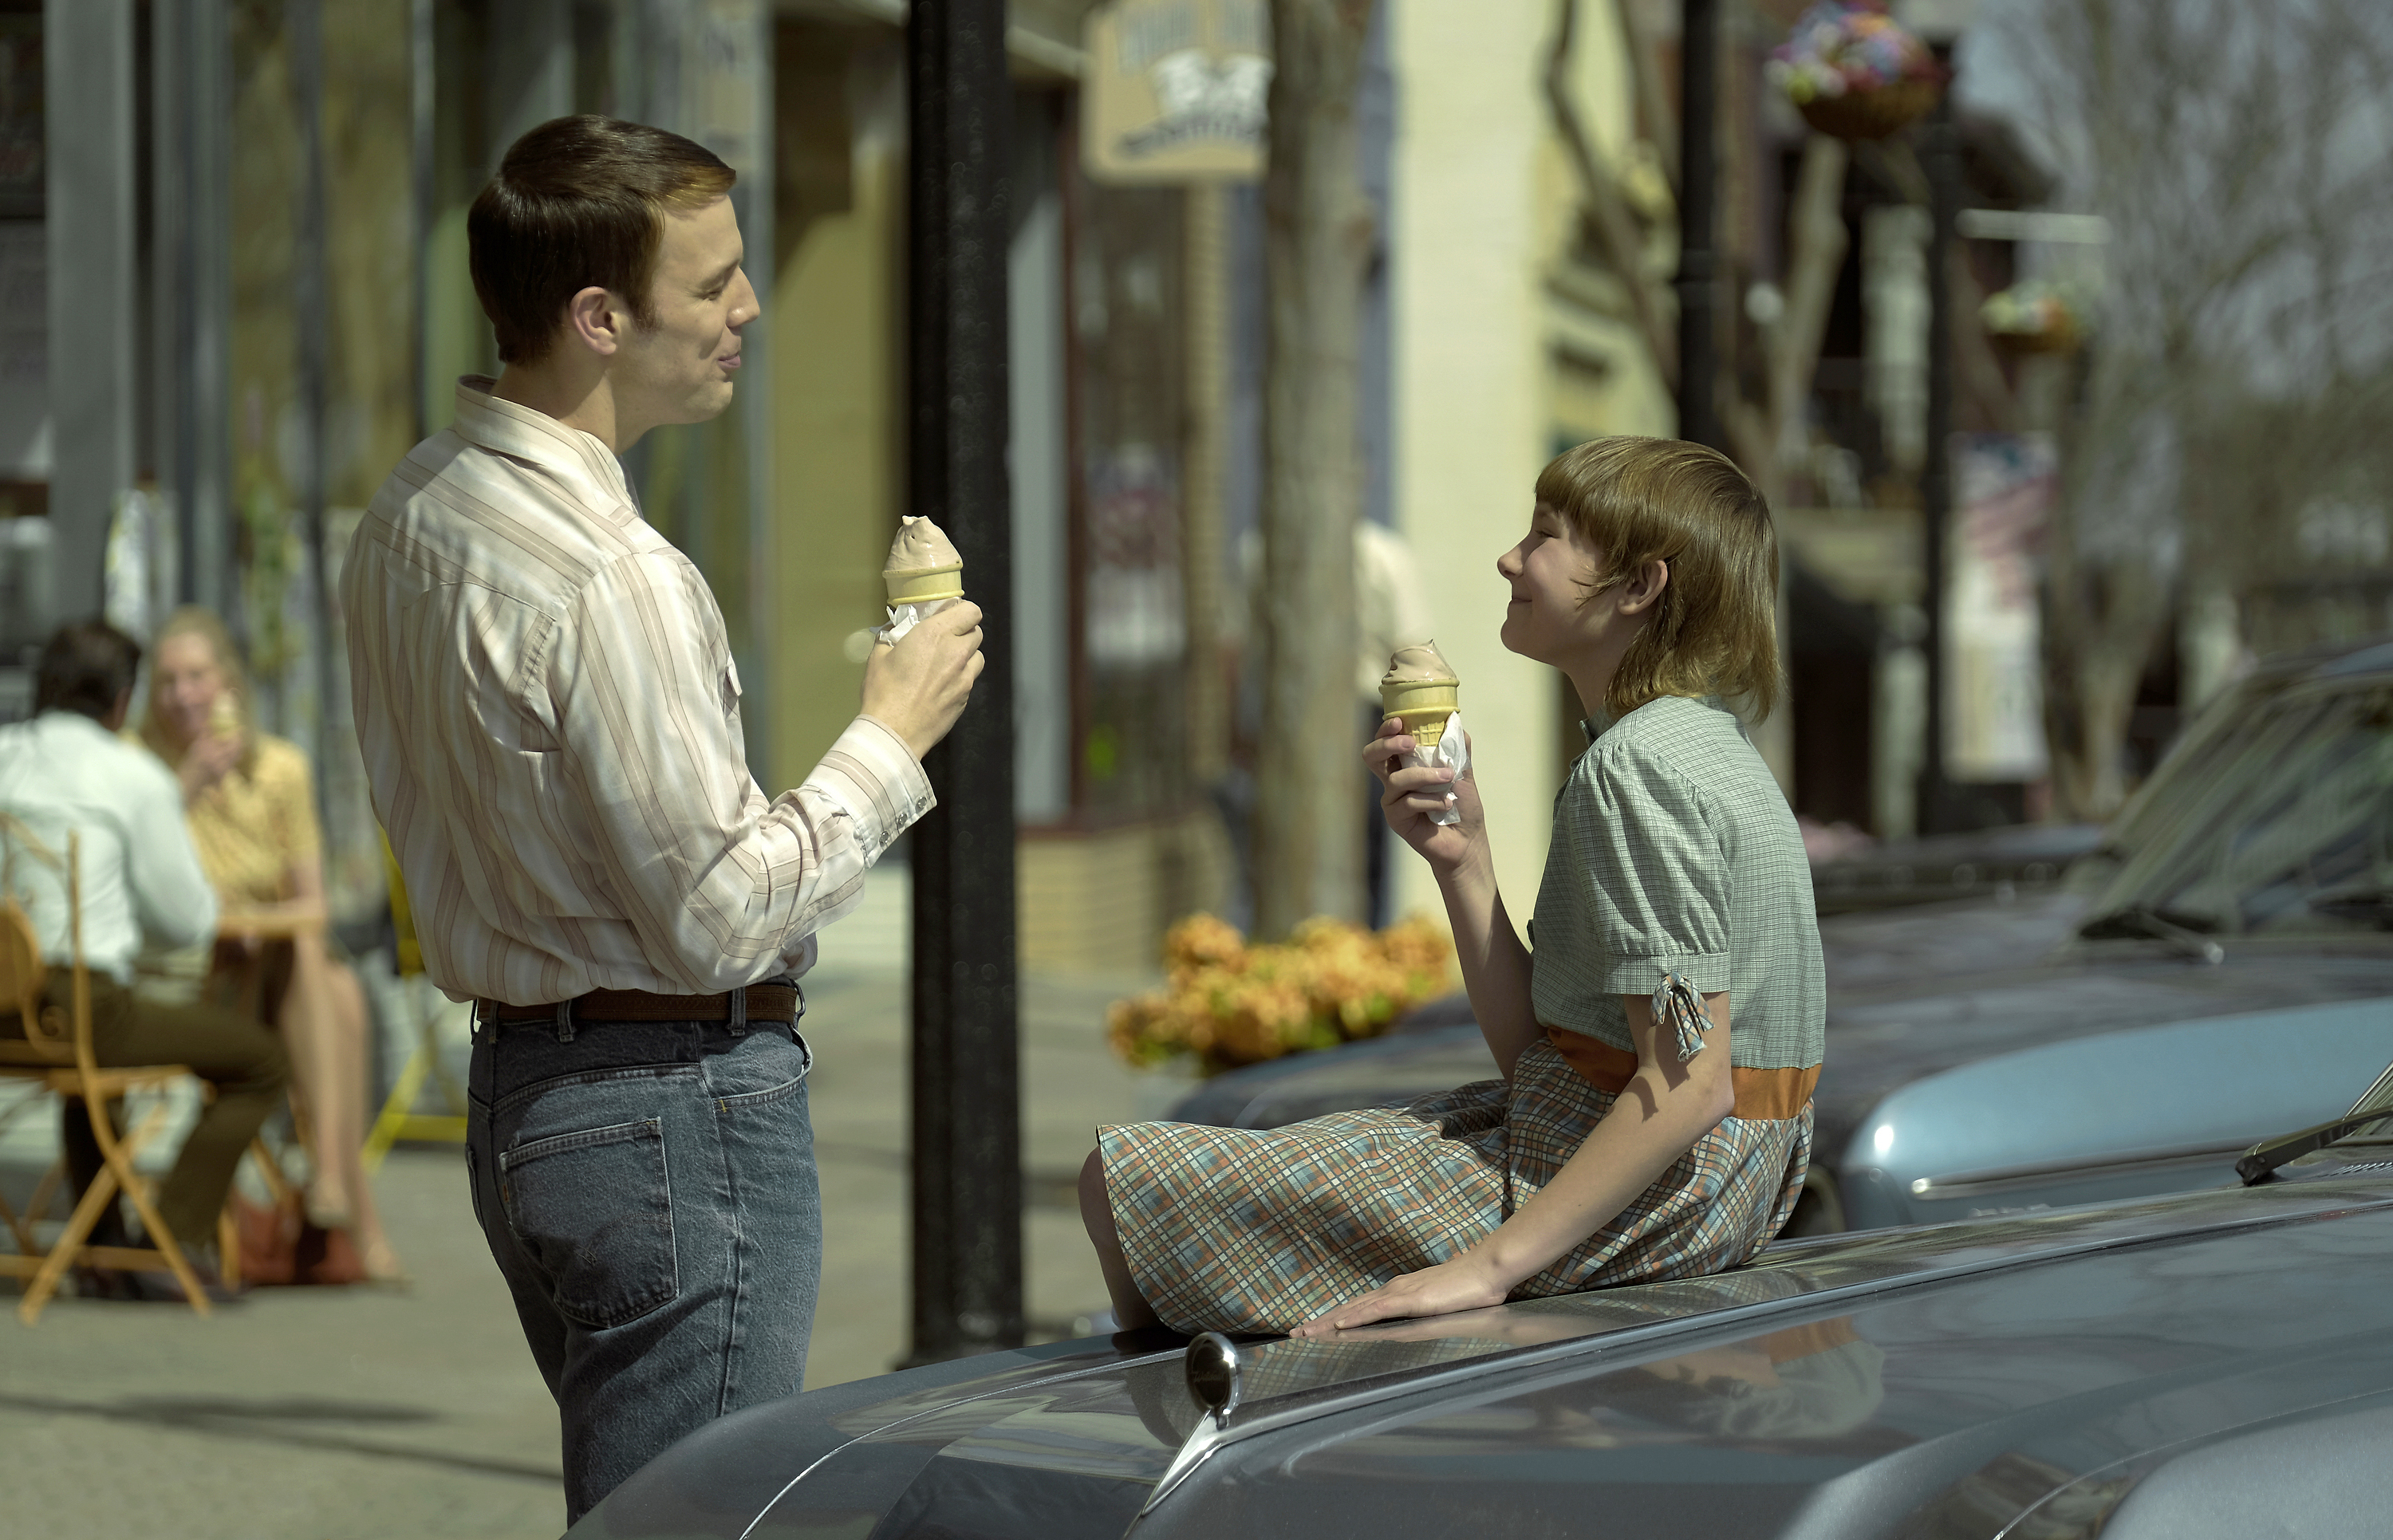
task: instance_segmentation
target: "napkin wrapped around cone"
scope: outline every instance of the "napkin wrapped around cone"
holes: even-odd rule
[[[1408,759],[1414,766],[1453,768],[1458,780],[1469,767],[1469,752],[1461,727],[1458,701],[1458,676],[1432,641],[1398,647],[1379,685],[1385,717],[1399,722],[1417,745]],[[1446,809],[1431,816],[1433,823],[1450,827],[1460,822],[1453,793],[1448,792]]]

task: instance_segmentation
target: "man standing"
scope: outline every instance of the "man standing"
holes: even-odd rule
[[[64,626],[47,644],[37,665],[35,717],[0,729],[0,808],[62,859],[72,834],[79,835],[83,941],[90,980],[95,1056],[100,1065],[185,1064],[215,1090],[155,1198],[158,1213],[206,1283],[215,1283],[216,1220],[243,1152],[282,1096],[288,1067],[278,1037],[259,1022],[212,1007],[162,1005],[137,998],[129,987],[132,965],[145,934],[174,946],[194,946],[214,936],[219,908],[186,825],[181,788],[152,754],[120,738],[142,648],[131,638],[100,621]],[[8,894],[23,905],[49,967],[45,1003],[64,1008],[70,999],[72,939],[65,875],[0,834]],[[97,1176],[103,1159],[81,1103],[68,1103],[60,1118],[68,1168],[78,1194]],[[179,1293],[175,1286],[140,1274],[96,1273],[129,1293]],[[94,1229],[93,1244],[124,1244],[125,1227],[112,1211]],[[17,1011],[0,1012],[0,1037],[26,1036]]]
[[[799,1390],[819,1269],[819,1220],[796,980],[815,960],[814,933],[855,905],[868,868],[934,801],[919,760],[959,716],[981,666],[978,607],[961,604],[868,660],[860,714],[801,786],[768,801],[744,764],[738,677],[718,608],[697,568],[640,517],[617,457],[653,426],[710,420],[731,402],[745,326],[759,314],[728,193],[734,172],[701,146],[652,127],[588,116],[552,121],[517,140],[469,214],[472,273],[505,366],[500,378],[461,381],[454,425],[416,448],[376,496],[343,572],[358,724],[374,799],[413,899],[427,972],[450,994],[477,1000],[467,1151],[476,1209],[561,1415],[569,1520],[682,1435],[723,1413]]]

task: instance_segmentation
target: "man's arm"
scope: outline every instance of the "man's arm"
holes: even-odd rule
[[[697,993],[747,984],[787,956],[805,935],[846,910],[860,895],[862,875],[898,834],[934,804],[918,756],[951,724],[953,713],[917,709],[916,691],[895,691],[877,714],[853,722],[804,784],[767,802],[747,770],[717,614],[694,568],[670,552],[620,559],[592,580],[567,620],[547,669],[565,775],[595,838],[585,855],[639,936],[651,965]],[[946,682],[932,670],[923,689]]]
[[[125,802],[127,877],[141,926],[148,934],[172,946],[188,946],[207,941],[216,934],[219,901],[203,868],[186,822],[180,787],[174,775],[144,755],[133,768],[137,780]]]

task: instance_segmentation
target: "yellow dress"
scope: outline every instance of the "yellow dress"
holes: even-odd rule
[[[273,904],[290,897],[289,874],[296,860],[317,858],[322,842],[312,793],[312,773],[304,752],[289,740],[260,734],[252,770],[232,769],[187,811],[187,823],[205,874],[226,905]],[[146,948],[137,961],[136,991],[159,1003],[189,1004],[203,998],[215,949],[203,942],[195,947],[174,950]],[[124,740],[147,748],[143,740],[128,730]]]
[[[187,810],[187,822],[204,872],[225,904],[242,906],[270,904],[290,898],[289,875],[295,863],[319,858],[322,841],[312,789],[312,772],[305,753],[292,741],[260,733],[252,769],[233,768]],[[146,748],[139,737],[127,731],[124,740]]]

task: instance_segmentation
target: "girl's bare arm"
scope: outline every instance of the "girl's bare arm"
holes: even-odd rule
[[[1511,1079],[1519,1056],[1542,1035],[1532,1003],[1530,953],[1519,938],[1498,892],[1491,862],[1475,859],[1452,871],[1440,871],[1438,880],[1452,927],[1460,971],[1476,1021],[1504,1078]]]
[[[1475,781],[1468,773],[1458,782],[1449,769],[1409,766],[1406,758],[1416,744],[1392,719],[1366,747],[1366,761],[1383,784],[1382,805],[1390,829],[1428,860],[1446,906],[1464,983],[1477,1021],[1501,1072],[1509,1080],[1520,1055],[1540,1034],[1531,998],[1529,953],[1514,930],[1498,892]],[[1437,825],[1430,817],[1446,806],[1449,793],[1462,819],[1458,825]]]
[[[1609,1111],[1550,1183],[1484,1239],[1446,1262],[1397,1279],[1296,1328],[1295,1337],[1316,1337],[1383,1320],[1440,1314],[1501,1303],[1511,1291],[1610,1223],[1694,1143],[1733,1110],[1734,1093],[1730,1062],[1729,994],[1722,992],[1703,997],[1712,1024],[1701,1051],[1682,1064],[1652,1016],[1649,998],[1624,996],[1640,1067]]]
[[[1504,1294],[1548,1267],[1614,1220],[1735,1107],[1730,1060],[1729,994],[1722,992],[1703,997],[1712,1024],[1701,1051],[1683,1064],[1652,1014],[1650,998],[1623,996],[1640,1066],[1613,1106],[1550,1181],[1465,1257],[1480,1257]]]

